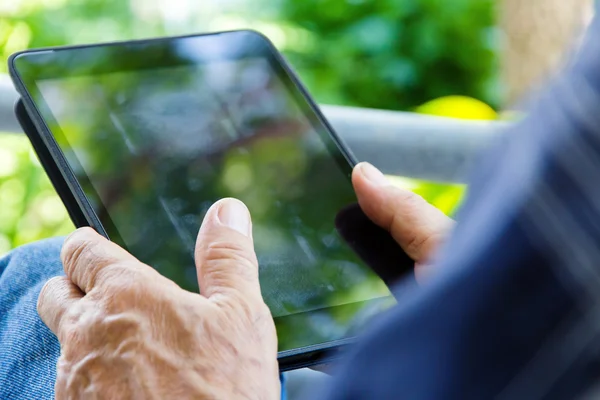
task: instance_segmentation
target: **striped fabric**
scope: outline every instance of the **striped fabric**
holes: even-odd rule
[[[494,149],[484,155],[475,173],[455,231],[438,258],[439,274],[431,282],[407,295],[405,287],[398,307],[380,321],[337,374],[334,385],[326,390],[328,399],[568,399],[579,398],[600,399],[596,382],[600,381],[600,24],[595,21],[577,58],[557,81],[536,99],[526,118],[508,131]]]

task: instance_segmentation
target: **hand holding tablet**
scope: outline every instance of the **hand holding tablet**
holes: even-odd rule
[[[20,118],[54,183],[77,226],[88,225],[189,292],[199,291],[194,260],[195,238],[203,218],[214,202],[225,197],[237,197],[247,205],[253,217],[253,238],[259,265],[262,295],[273,316],[277,330],[280,368],[291,369],[319,362],[324,355],[350,342],[373,316],[395,302],[384,282],[369,266],[375,262],[380,268],[373,268],[387,281],[392,278],[380,272],[390,266],[397,276],[410,276],[413,263],[386,232],[369,221],[355,205],[357,201],[349,179],[354,161],[281,56],[264,37],[253,32],[243,31],[207,35],[29,51],[11,57],[10,72],[22,98]]]
[[[61,343],[61,355],[57,364],[56,398],[150,399],[155,398],[216,399],[255,398],[278,399],[280,392],[278,374],[276,331],[269,310],[262,299],[258,279],[258,268],[250,235],[251,223],[248,211],[240,201],[225,199],[215,204],[206,215],[196,246],[198,279],[205,296],[185,291],[89,228],[82,228],[66,239],[61,255],[66,276],[51,279],[39,294],[38,311],[44,322],[57,336]]]

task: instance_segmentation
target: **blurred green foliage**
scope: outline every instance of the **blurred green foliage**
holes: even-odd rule
[[[241,28],[257,29],[270,37],[292,62],[318,102],[390,109],[410,109],[437,97],[456,94],[474,97],[494,106],[499,104],[495,52],[497,45],[493,0],[231,0],[225,1],[149,0],[12,0],[0,3],[0,59],[5,60],[12,53],[25,48],[117,40]],[[32,156],[25,138],[0,134],[0,205],[0,253],[24,242],[66,232],[71,228],[66,215],[43,172]],[[415,190],[448,213],[452,213],[462,196],[464,187],[402,180],[402,184]],[[0,64],[0,73],[7,72],[4,60]]]
[[[261,31],[271,38],[290,60],[309,89],[319,102],[391,109],[409,109],[434,98],[458,94],[474,97],[492,105],[498,104],[496,52],[498,44],[494,16],[495,0],[243,0],[193,2],[182,0],[164,1],[158,0],[11,0],[15,5],[3,13],[0,5],[0,46],[4,58],[23,48],[130,39],[154,36],[249,28]]]
[[[383,0],[375,1],[304,0],[300,1],[285,1],[279,12],[283,19],[310,33],[303,46],[289,49],[286,53],[309,87],[323,102],[389,109],[409,109],[434,98],[459,94],[477,98],[491,104],[497,104],[495,85],[495,49],[494,0]]]
[[[4,134],[0,136],[0,254],[4,253],[17,246],[42,238],[65,234],[72,230],[72,225],[62,204],[30,147],[29,143],[23,135]]]

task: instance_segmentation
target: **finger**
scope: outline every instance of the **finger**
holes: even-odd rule
[[[90,228],[85,227],[77,230],[65,239],[61,253],[61,258],[64,270],[68,278],[85,293],[89,293],[95,286],[108,279],[123,279],[123,275],[135,273],[136,268],[145,267],[138,260],[116,244],[103,237]]]
[[[197,239],[195,255],[200,290],[203,295],[210,297],[218,293],[229,293],[233,291],[248,297],[255,298],[260,297],[260,286],[258,276],[258,264],[254,250],[251,232],[251,221],[249,211],[241,201],[234,199],[223,199],[214,204],[207,213],[205,217]]]
[[[60,327],[64,316],[67,310],[74,306],[76,302],[80,300],[84,295],[79,288],[75,285],[65,276],[51,278],[43,287],[39,295],[37,305],[37,310],[42,320],[51,331],[57,336],[59,336]]]
[[[391,185],[380,171],[368,163],[361,163],[355,167],[352,177],[353,184],[361,207],[367,216],[378,225],[389,231],[406,253],[418,263],[427,260],[452,228],[454,222],[439,210],[428,203],[421,197],[411,192]]]

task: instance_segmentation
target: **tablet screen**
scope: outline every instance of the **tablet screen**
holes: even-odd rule
[[[34,100],[109,237],[188,291],[199,291],[193,257],[195,240],[204,214],[217,199],[234,196],[246,203],[253,217],[253,235],[260,268],[262,293],[276,320],[280,352],[348,337],[371,316],[393,302],[384,283],[361,261],[339,234],[334,221],[339,212],[356,200],[349,178],[350,166],[328,131],[279,61],[257,39],[258,35],[246,33],[235,42],[217,42],[201,37],[179,39],[139,49],[137,55],[123,50],[120,58],[105,50],[111,45],[88,50],[64,50],[45,55],[44,62],[25,61],[52,73],[38,73],[32,81],[35,88]],[[170,55],[154,65],[149,54],[167,49]],[[144,66],[135,66],[144,55],[148,55]],[[222,52],[226,45],[238,49],[233,52]]]

